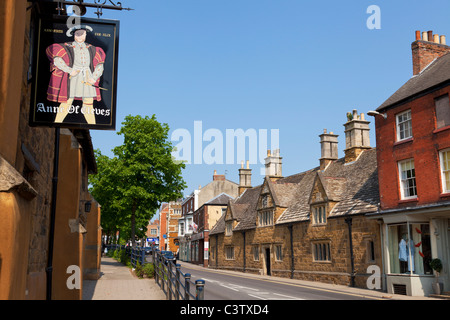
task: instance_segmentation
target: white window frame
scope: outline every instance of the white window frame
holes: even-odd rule
[[[398,167],[399,179],[401,196],[401,200],[416,199],[417,197],[417,188],[415,170],[415,165],[413,157],[412,159],[408,159],[401,161],[398,162]],[[414,177],[406,177],[406,179],[402,173],[407,171],[402,171],[402,165],[406,164],[408,163],[412,163],[414,171]],[[408,194],[404,191],[409,191],[410,188],[409,183],[410,179],[412,181],[413,179],[414,183],[413,189],[415,190],[415,194],[413,195]]]
[[[185,222],[180,222],[179,227],[179,234],[180,236],[184,236],[185,232]]]
[[[442,192],[445,193],[450,193],[450,148],[442,150],[439,153],[440,158],[440,162],[442,182]]]
[[[400,113],[396,115],[396,121],[397,141],[401,141],[409,139],[413,137],[412,126],[412,121],[411,110],[407,110],[405,111]],[[405,120],[402,118],[409,113],[409,117]],[[403,132],[406,135],[402,138],[401,136]]]

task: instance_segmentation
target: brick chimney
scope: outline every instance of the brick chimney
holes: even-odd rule
[[[346,144],[345,155],[345,163],[355,161],[358,157],[364,150],[371,149],[370,142],[370,129],[369,127],[370,121],[365,120],[365,116],[362,112],[359,116],[357,110],[353,110],[353,113],[347,113],[347,121],[344,125],[345,129]]]
[[[336,135],[332,132],[328,133],[326,128],[320,136],[321,151],[320,166],[320,170],[324,170],[331,162],[338,159],[338,135]]]
[[[443,35],[433,34],[433,31],[429,31],[425,32],[416,31],[415,35],[416,39],[411,45],[412,49],[413,67],[413,75],[417,75],[425,69],[431,62],[449,52],[450,52],[450,47],[446,45],[446,37]]]
[[[241,169],[239,169],[239,186],[238,190],[240,195],[247,189],[248,189],[252,188],[251,181],[252,171],[249,167],[249,161],[247,161],[247,166],[248,167],[244,168],[244,161],[242,161],[241,165]]]
[[[277,149],[273,151],[273,154],[271,154],[271,150],[268,150],[267,157],[265,160],[265,171],[266,177],[268,177],[273,181],[275,181],[281,178],[282,178],[282,157],[280,157],[280,151],[281,150]]]
[[[214,170],[213,181],[225,181],[226,179],[225,175],[219,175],[217,174],[217,170]]]

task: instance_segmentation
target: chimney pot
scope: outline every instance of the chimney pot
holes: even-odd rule
[[[440,43],[439,36],[440,35],[436,34],[434,36],[434,42],[438,44]]]
[[[445,36],[441,36],[437,34],[433,35],[433,31],[430,31],[421,33],[423,35],[422,39],[425,43],[417,41],[413,42],[411,46],[412,49],[413,75],[417,75],[421,73],[427,65],[428,66],[434,59],[439,58],[450,51],[450,48],[446,44]]]
[[[419,40],[421,40],[421,33],[418,29],[415,34],[416,36],[416,41]]]
[[[249,161],[248,159],[246,165],[247,163],[247,169],[249,169]]]

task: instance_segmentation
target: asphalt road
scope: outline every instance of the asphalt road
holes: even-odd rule
[[[194,283],[195,280],[202,279],[206,281],[204,295],[204,300],[307,300],[373,300],[373,298],[354,293],[344,292],[337,290],[300,284],[279,278],[261,277],[253,277],[245,273],[233,272],[225,272],[218,270],[208,269],[183,263],[181,269],[182,273],[190,273],[192,277],[191,279]]]

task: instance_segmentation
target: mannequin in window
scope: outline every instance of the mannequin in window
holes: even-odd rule
[[[403,234],[401,239],[399,243],[399,251],[400,271],[401,273],[410,272],[410,271],[414,272],[414,242],[410,238],[408,242],[408,238],[407,234]]]

